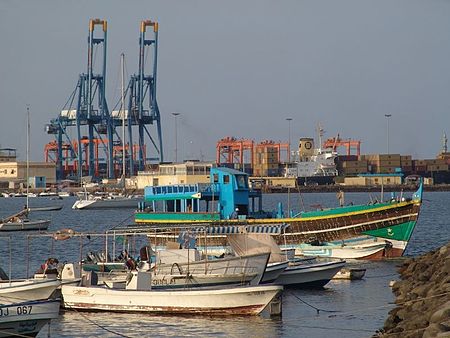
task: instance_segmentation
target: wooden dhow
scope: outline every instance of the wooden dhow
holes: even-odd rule
[[[423,186],[421,182],[417,191],[409,198],[394,198],[387,202],[379,202],[360,205],[350,205],[336,208],[324,209],[299,213],[293,217],[284,217],[281,208],[275,213],[265,213],[260,210],[254,211],[254,203],[249,204],[249,199],[254,199],[256,195],[252,195],[248,187],[248,178],[246,174],[228,168],[211,168],[212,183],[209,188],[188,186],[165,187],[150,187],[146,191],[145,200],[152,203],[150,210],[144,205],[135,213],[135,221],[140,224],[155,225],[175,225],[192,226],[204,224],[211,228],[227,225],[243,229],[251,227],[284,224],[288,226],[282,234],[274,234],[279,245],[298,245],[304,243],[318,243],[348,240],[358,240],[369,237],[383,241],[388,245],[374,258],[385,257],[398,257],[403,255],[418,219],[422,201]],[[202,199],[209,203],[216,203],[217,211],[200,212],[199,206]],[[211,245],[225,245],[225,236],[217,235]],[[162,204],[163,208],[160,212],[157,209],[158,204]],[[238,209],[237,215],[233,214],[234,208]],[[191,204],[194,208],[187,212]]]

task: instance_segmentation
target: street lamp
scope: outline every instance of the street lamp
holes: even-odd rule
[[[178,151],[178,147],[177,132],[177,119],[180,114],[181,113],[176,112],[172,112],[173,117],[174,115],[175,132],[175,163],[179,162],[178,161],[177,155]]]
[[[291,148],[291,129],[290,127],[291,121],[294,119],[290,118],[286,118],[286,119],[288,122],[288,162],[290,162]]]
[[[389,120],[392,115],[393,114],[385,114],[384,116],[386,117],[387,125],[387,154],[389,154]]]

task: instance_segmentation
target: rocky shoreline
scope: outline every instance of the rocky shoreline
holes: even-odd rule
[[[395,337],[410,338],[421,337],[425,338],[434,337],[450,337],[450,243],[436,250],[419,257],[407,259],[398,270],[402,278],[393,285],[393,291],[396,296],[397,307],[389,312],[388,318],[385,322],[383,329],[379,332],[378,337]]]

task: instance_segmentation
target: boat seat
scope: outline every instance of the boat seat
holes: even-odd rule
[[[94,271],[90,271],[83,274],[81,282],[81,286],[85,286],[85,287],[89,286],[93,286],[98,285],[98,275]]]

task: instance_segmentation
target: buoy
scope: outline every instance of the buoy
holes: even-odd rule
[[[75,234],[74,230],[70,229],[62,229],[57,231],[53,234],[53,238],[56,240],[66,240],[70,238]]]

